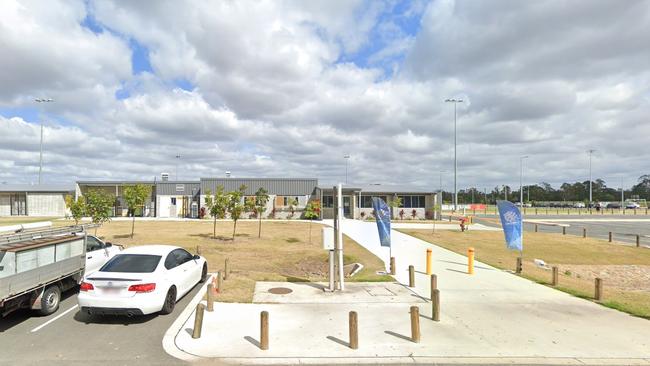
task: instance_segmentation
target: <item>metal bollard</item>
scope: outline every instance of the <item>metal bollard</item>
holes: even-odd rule
[[[552,284],[553,286],[557,286],[559,282],[559,270],[557,266],[553,266],[552,269]]]
[[[474,257],[475,251],[473,247],[469,247],[471,248],[468,248],[468,273],[469,275],[473,275],[474,273]]]
[[[566,235],[566,228],[564,225],[562,228],[562,234],[565,235]]]
[[[596,278],[595,281],[595,297],[594,295],[595,300],[600,301],[602,300],[603,294],[603,282],[601,278]]]
[[[585,228],[583,228],[583,238],[586,238],[587,236],[587,229]]]
[[[640,235],[637,234],[636,237],[636,247],[640,247]]]
[[[613,233],[610,231],[608,235],[608,241],[611,243],[613,239]]]
[[[266,311],[262,311],[260,315],[260,349],[264,350],[268,350],[269,346],[269,313]]]
[[[426,271],[427,275],[431,275],[432,271],[432,262],[431,264],[432,256],[432,251],[431,249],[427,249],[426,252]]]
[[[204,314],[204,305],[200,303],[197,305],[195,317],[194,328],[192,333],[192,337],[193,339],[197,339],[201,337],[202,325]]]
[[[228,279],[230,270],[229,269],[229,260],[227,257],[225,260],[224,269],[224,273],[223,280],[227,280]]]
[[[440,321],[440,291],[437,289],[433,289],[432,292],[431,298],[432,302],[432,320],[435,321]]]
[[[391,257],[390,260],[390,273],[391,275],[395,275],[396,274],[395,257]]]
[[[349,311],[349,345],[351,349],[358,349],[358,317],[357,312],[353,311]]]
[[[538,224],[535,224],[534,227],[534,232],[538,232]]]
[[[416,306],[412,306],[410,307],[411,329],[411,338],[414,343],[419,343],[420,341],[420,337],[419,314],[419,308]]]
[[[413,265],[409,265],[408,269],[409,271],[409,287],[415,287],[415,278],[414,267]]]
[[[522,257],[517,257],[516,262],[516,272],[517,274],[521,274],[522,272],[522,267],[523,261]]]
[[[208,312],[212,312],[214,309],[214,293],[213,286],[212,284],[208,284],[207,289],[207,310]]]

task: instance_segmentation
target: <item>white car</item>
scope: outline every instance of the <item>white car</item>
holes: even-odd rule
[[[207,264],[205,258],[198,255],[193,255],[183,248],[165,245],[145,245],[126,249],[116,255],[97,271],[84,277],[78,297],[79,306],[82,312],[91,315],[124,315],[129,316],[150,314],[157,312],[168,314],[172,312],[177,301],[193,288],[197,283],[206,281],[207,275]]]
[[[91,274],[100,268],[111,258],[123,250],[123,246],[115,245],[111,243],[107,243],[92,235],[87,235],[86,240],[86,256],[85,275]]]

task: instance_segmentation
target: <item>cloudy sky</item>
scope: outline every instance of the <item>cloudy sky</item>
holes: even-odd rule
[[[640,174],[650,174],[650,2],[646,1],[405,1],[96,1],[4,1],[0,2],[0,182],[27,183],[38,181],[39,127],[44,122],[44,183],[92,179],[151,179],[165,171],[184,179],[224,175],[227,170],[237,177],[317,177],[323,183],[345,180],[345,154],[349,154],[349,182],[438,186],[440,170],[447,190],[453,185],[453,104],[443,102],[447,98],[463,98],[458,107],[458,187],[493,187],[497,184],[518,185],[520,156],[527,155],[525,178],[526,183],[588,180],[588,149],[595,149],[592,173],[612,186],[632,185]],[[34,98],[53,98],[53,103],[35,103]]]

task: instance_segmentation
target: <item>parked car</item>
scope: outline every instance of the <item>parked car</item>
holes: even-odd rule
[[[584,208],[586,207],[584,202],[577,202],[573,204],[573,207],[576,208]]]
[[[616,202],[611,202],[607,204],[606,208],[609,209],[619,209],[621,208],[621,204]]]
[[[94,225],[78,225],[52,228],[52,227],[8,233],[0,235],[0,296],[0,314],[4,316],[18,309],[29,308],[43,315],[49,315],[58,310],[62,292],[73,288],[80,283],[83,275],[99,268],[120,250],[119,246],[114,246],[104,242],[93,236],[86,235],[86,229]]]
[[[640,208],[640,205],[638,203],[634,202],[626,202],[625,207],[627,209],[636,209]]]
[[[207,263],[204,257],[191,254],[183,248],[165,245],[146,245],[126,249],[112,258],[96,272],[86,276],[81,284],[78,300],[81,311],[90,315],[123,315],[130,316],[157,313],[168,314],[172,312],[177,301],[192,289],[197,283],[204,282],[207,277]]]

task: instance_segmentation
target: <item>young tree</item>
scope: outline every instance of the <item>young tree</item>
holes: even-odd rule
[[[227,205],[228,199],[228,195],[224,193],[224,189],[223,186],[217,186],[216,193],[212,196],[210,190],[206,191],[206,206],[211,217],[213,217],[213,238],[216,239],[216,222],[217,218],[224,219],[226,215]]]
[[[144,206],[146,201],[151,195],[151,186],[143,184],[137,184],[124,187],[124,198],[128,208],[132,215],[132,225],[131,238],[133,238],[134,234],[135,213],[136,209],[141,208],[144,212]]]
[[[113,195],[102,190],[91,189],[85,194],[86,200],[86,212],[91,218],[92,223],[99,224],[110,221],[111,216],[111,212],[114,206],[115,198]],[[98,229],[95,227],[95,236]]]
[[[319,200],[313,200],[308,202],[305,208],[305,215],[304,213],[305,218],[309,219],[309,242],[311,245],[312,233],[312,220],[320,217],[321,204]]]
[[[247,187],[245,185],[241,185],[237,191],[232,191],[228,193],[227,209],[234,223],[233,228],[233,232],[232,239],[234,242],[236,232],[236,228],[237,222],[243,212],[247,209],[247,205],[242,199],[245,191]]]
[[[298,205],[298,200],[294,198],[288,198],[288,202],[287,202],[289,207],[290,213],[288,216],[288,218],[293,218],[295,213],[296,206]]]
[[[78,197],[77,200],[74,200],[74,197],[70,195],[66,195],[65,200],[66,207],[70,210],[72,218],[75,220],[75,225],[77,225],[86,212],[86,207],[84,199],[82,197]]]
[[[393,198],[394,199],[390,200],[389,205],[391,209],[391,216],[392,218],[396,218],[394,213],[396,208],[399,208],[402,204],[402,200],[401,198],[397,196],[393,196]]]
[[[254,209],[259,220],[258,229],[258,238],[261,238],[261,225],[262,215],[265,209],[269,199],[268,191],[261,187],[255,192]]]

